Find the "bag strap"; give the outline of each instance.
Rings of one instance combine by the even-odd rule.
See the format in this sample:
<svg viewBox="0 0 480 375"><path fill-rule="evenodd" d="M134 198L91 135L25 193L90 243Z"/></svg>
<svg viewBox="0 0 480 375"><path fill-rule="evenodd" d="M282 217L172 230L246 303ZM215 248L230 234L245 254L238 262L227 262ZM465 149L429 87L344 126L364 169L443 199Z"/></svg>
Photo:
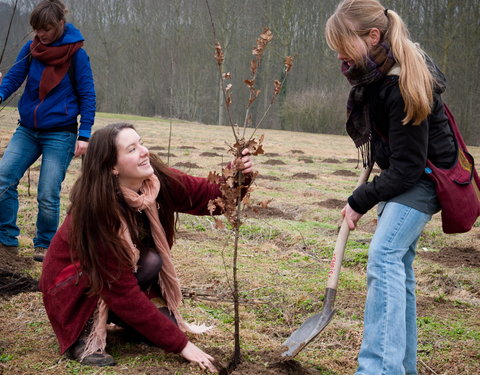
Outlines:
<svg viewBox="0 0 480 375"><path fill-rule="evenodd" d="M443 104L445 113L448 119L449 124L451 129L458 144L458 146L462 148L462 150L466 151L467 149L466 145L461 134L457 124L453 115L446 104L444 102Z"/></svg>

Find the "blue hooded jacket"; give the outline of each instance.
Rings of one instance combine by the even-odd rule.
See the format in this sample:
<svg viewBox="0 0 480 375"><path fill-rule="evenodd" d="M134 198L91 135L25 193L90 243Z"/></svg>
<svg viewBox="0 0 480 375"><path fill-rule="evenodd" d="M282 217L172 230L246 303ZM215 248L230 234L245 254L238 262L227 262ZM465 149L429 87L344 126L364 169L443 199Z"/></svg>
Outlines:
<svg viewBox="0 0 480 375"><path fill-rule="evenodd" d="M50 91L42 103L39 98L39 85L45 64L34 58L30 57L30 46L33 41L29 41L22 48L13 66L4 77L0 87L0 96L3 102L18 89L27 78L25 89L18 105L21 125L31 129L46 130L50 128L59 128L77 123L77 116L81 114L79 133L79 138L86 140L90 137L95 115L96 105L96 99L93 76L88 55L83 49L79 49L72 57L72 62L74 82L71 82L70 75L66 74L60 83ZM83 41L84 39L80 31L71 24L67 22L63 35L51 45L58 46Z"/></svg>

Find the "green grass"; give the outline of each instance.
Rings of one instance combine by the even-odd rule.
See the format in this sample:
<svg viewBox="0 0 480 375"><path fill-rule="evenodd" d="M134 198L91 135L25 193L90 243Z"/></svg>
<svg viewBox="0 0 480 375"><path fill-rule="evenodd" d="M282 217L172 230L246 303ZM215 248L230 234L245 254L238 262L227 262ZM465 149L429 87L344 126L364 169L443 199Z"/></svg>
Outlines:
<svg viewBox="0 0 480 375"><path fill-rule="evenodd" d="M358 156L347 137L265 130L265 151L279 153L280 157L267 158L283 160L287 166L268 166L263 164L267 157L259 156L254 160L261 174L279 177L279 181L258 179L252 195L254 202L272 199L269 212L258 207L258 214L245 218L241 231L238 265L241 305L241 339L245 360L262 374L271 359L270 354L301 324L312 315L321 312L330 262L341 222L340 209L323 207L318 203L333 199L345 200L355 184L356 177L344 177L332 174L335 170L353 169L353 164L330 164L320 162L327 157L341 160ZM470 375L480 372L480 323L480 271L478 267L448 266L418 255L416 260L417 296L422 313L418 318L419 334L419 358L438 374ZM26 293L6 299L0 303L0 325L2 332L0 339L0 373L17 375L32 374L164 374L201 375L202 371L185 363L176 355L166 354L159 349L132 342L114 341L109 343L109 349L119 364L113 368L97 369L63 359L58 355L58 345L45 313L40 293ZM215 229L213 218L180 214L178 239L171 252L183 288L199 293L185 299L182 312L187 321L216 325L211 334L191 337L194 343L208 352L214 349L222 361L228 361L233 345L233 310L230 291L232 275L233 236L232 231ZM341 375L354 373L362 332L363 310L366 291L366 269L369 242L372 236L376 216L374 210L362 218L359 229L350 233L341 272L335 304L337 311L329 326L295 358L300 365L322 375ZM202 167L191 171L196 176L207 176L209 171L218 170L221 158L204 158L200 153L232 141L231 129L227 127L192 124L174 120L173 126L172 148L177 156L173 162L194 162ZM95 128L114 122L127 121L133 123L149 145L167 145L170 120L166 119L98 113ZM436 214L419 241L419 248L425 247L439 256L444 247L478 247L479 223L471 233L449 236L442 234L440 219ZM24 177L19 186L21 203L18 222L21 229L21 256L28 258L32 255L36 208L36 183L31 184L31 196L27 197L27 184ZM63 219L69 204L68 193L78 174L81 160L74 160L69 169L62 191L61 210ZM9 137L15 128L17 113L6 109L0 131L1 137ZM298 162L298 155L285 151L285 140L314 160L312 164ZM39 278L41 264L35 264L21 272ZM313 174L316 178L308 180L292 180L291 175L301 172ZM472 153L480 160L480 148L471 148ZM419 375L431 374L420 364ZM180 150L185 144L197 149Z"/></svg>

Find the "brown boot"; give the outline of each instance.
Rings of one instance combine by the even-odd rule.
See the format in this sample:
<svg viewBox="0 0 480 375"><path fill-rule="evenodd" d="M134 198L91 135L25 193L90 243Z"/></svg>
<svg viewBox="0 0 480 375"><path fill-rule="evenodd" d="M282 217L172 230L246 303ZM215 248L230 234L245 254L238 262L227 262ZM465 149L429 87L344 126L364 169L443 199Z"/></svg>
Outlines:
<svg viewBox="0 0 480 375"><path fill-rule="evenodd" d="M115 362L112 356L105 352L97 351L97 352L87 356L81 361L81 357L85 349L86 341L91 330L93 326L93 321L91 318L87 323L85 328L79 338L65 353L68 358L79 362L84 365L104 367L102 366L114 366Z"/></svg>

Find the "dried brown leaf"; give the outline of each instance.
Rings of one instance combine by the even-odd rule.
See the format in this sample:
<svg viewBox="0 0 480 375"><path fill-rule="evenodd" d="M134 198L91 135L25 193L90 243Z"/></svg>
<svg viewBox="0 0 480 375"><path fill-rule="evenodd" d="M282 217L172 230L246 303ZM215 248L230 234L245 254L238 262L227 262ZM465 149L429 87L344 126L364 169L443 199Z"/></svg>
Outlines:
<svg viewBox="0 0 480 375"><path fill-rule="evenodd" d="M251 80L244 80L244 83L248 86L246 87L253 88L255 84L255 80L253 79Z"/></svg>
<svg viewBox="0 0 480 375"><path fill-rule="evenodd" d="M264 154L263 146L261 145L259 145L254 152L250 153L255 156L258 155Z"/></svg>
<svg viewBox="0 0 480 375"><path fill-rule="evenodd" d="M251 60L250 66L250 70L252 74L252 75L256 75L255 74L257 70L258 66L257 60L253 59L254 60Z"/></svg>
<svg viewBox="0 0 480 375"><path fill-rule="evenodd" d="M216 229L220 229L221 230L225 228L225 225L223 221L217 218L213 219L215 220L215 227Z"/></svg>
<svg viewBox="0 0 480 375"><path fill-rule="evenodd" d="M210 214L211 215L212 215L214 211L215 211L217 207L214 201L215 200L209 200L207 207Z"/></svg>
<svg viewBox="0 0 480 375"><path fill-rule="evenodd" d="M221 46L219 42L216 42L215 45L215 51L214 55L215 59L216 60L218 65L222 65L224 61L224 53Z"/></svg>
<svg viewBox="0 0 480 375"><path fill-rule="evenodd" d="M288 72L290 71L293 64L293 57L291 56L286 56L284 61L285 71Z"/></svg>
<svg viewBox="0 0 480 375"><path fill-rule="evenodd" d="M218 173L210 171L207 179L209 183L216 184L220 182L220 175Z"/></svg>
<svg viewBox="0 0 480 375"><path fill-rule="evenodd" d="M278 80L275 80L274 83L274 95L278 95L280 92L282 87L282 83Z"/></svg>
<svg viewBox="0 0 480 375"><path fill-rule="evenodd" d="M274 200L272 199L266 199L258 203L259 206L263 208L267 208L269 204Z"/></svg>

